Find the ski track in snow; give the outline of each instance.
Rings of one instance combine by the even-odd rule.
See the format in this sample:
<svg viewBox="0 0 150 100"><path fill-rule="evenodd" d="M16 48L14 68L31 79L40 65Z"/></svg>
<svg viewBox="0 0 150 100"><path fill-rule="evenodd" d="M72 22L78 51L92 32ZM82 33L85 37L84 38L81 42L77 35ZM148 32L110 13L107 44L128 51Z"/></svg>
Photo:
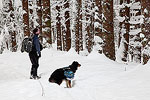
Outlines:
<svg viewBox="0 0 150 100"><path fill-rule="evenodd" d="M30 69L31 64L27 53L22 53L18 52L16 53L12 53L8 52L0 55L0 96L1 100L59 100L63 99L68 100L84 100L82 99L89 100L149 100L150 96L150 67L149 68L150 63L144 66L142 65L132 64L126 65L115 62L108 59L103 55L101 55L93 51L89 56L82 56L78 55L73 51L66 52L62 52L56 51L52 49L47 49L42 51L42 56L40 60L40 65L38 73L43 77L39 80L33 80L29 79ZM58 68L65 67L71 64L74 60L80 62L81 66L75 74L75 78L72 82L73 86L71 89L65 87L65 81L59 86L53 83L49 83L48 80L52 72ZM126 69L128 71L125 71L125 67Z"/></svg>

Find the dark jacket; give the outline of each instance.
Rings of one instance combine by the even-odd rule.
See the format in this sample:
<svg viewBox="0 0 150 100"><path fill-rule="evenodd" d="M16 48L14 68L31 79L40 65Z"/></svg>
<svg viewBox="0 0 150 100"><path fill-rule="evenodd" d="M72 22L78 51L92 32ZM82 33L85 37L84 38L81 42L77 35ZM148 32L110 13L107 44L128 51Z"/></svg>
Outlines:
<svg viewBox="0 0 150 100"><path fill-rule="evenodd" d="M41 47L41 43L40 45L39 39L37 34L36 33L33 37L33 51L35 51L39 54L37 55L41 55L41 52L40 52L42 48Z"/></svg>

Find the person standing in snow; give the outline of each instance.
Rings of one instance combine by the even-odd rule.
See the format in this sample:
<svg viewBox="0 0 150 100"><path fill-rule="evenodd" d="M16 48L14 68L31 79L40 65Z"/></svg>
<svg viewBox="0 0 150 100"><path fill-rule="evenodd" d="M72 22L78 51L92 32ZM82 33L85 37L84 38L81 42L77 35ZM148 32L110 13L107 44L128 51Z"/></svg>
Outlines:
<svg viewBox="0 0 150 100"><path fill-rule="evenodd" d="M43 49L41 44L40 44L38 35L40 34L40 30L37 28L36 27L33 31L33 36L34 34L33 39L33 45L32 50L29 54L29 57L32 64L32 66L30 74L31 74L30 79L38 79L41 78L37 75L37 71L39 66L39 59L41 56L41 50Z"/></svg>

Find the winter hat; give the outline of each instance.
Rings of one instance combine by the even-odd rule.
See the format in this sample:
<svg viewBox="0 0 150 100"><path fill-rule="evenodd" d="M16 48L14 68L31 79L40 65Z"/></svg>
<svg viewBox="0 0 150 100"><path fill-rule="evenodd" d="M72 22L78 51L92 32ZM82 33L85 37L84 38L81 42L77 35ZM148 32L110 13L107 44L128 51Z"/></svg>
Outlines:
<svg viewBox="0 0 150 100"><path fill-rule="evenodd" d="M35 35L38 30L38 28L35 28L33 31L33 32Z"/></svg>

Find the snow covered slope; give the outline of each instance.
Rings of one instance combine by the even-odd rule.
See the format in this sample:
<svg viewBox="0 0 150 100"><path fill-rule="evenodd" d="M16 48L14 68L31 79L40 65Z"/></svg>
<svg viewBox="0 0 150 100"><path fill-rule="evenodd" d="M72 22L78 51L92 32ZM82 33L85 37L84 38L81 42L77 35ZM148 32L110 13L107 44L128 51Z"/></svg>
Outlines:
<svg viewBox="0 0 150 100"><path fill-rule="evenodd" d="M116 62L112 61L108 59L103 55L93 52L88 56L82 56L78 55L72 50L68 52L62 52L56 51L52 49L47 49L42 51L42 56L40 60L39 74L43 77L39 80L33 80L29 79L30 69L31 64L27 53L21 53L19 52L15 53L7 52L0 55L0 99L3 100L63 100L118 100L150 100L150 63L144 66L140 65L130 64L131 65L120 64ZM75 75L75 79L73 81L73 88L70 89L65 87L65 82L63 82L60 87L56 84L50 83L49 84L48 79L51 73L56 69L61 67L65 67L71 64L74 61L78 61L82 65L77 71Z"/></svg>

